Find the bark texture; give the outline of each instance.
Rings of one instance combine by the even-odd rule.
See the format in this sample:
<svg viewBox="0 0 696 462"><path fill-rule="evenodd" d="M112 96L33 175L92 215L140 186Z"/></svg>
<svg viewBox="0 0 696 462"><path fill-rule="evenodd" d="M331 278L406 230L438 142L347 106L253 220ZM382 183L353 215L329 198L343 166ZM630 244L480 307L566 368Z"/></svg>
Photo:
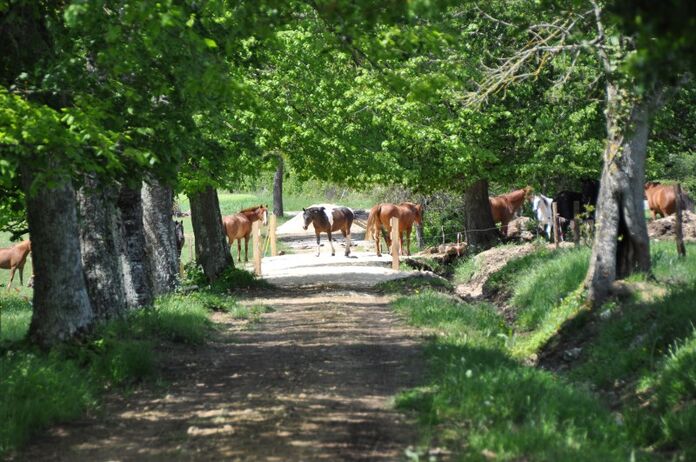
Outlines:
<svg viewBox="0 0 696 462"><path fill-rule="evenodd" d="M149 263L152 287L155 296L171 292L175 289L178 283L178 254L174 222L172 219L173 197L171 188L163 185L155 180L143 183L141 196L143 211L143 224L145 237L146 253Z"/></svg>
<svg viewBox="0 0 696 462"><path fill-rule="evenodd" d="M273 200L274 214L278 217L282 217L284 213L283 200L283 182L284 166L284 162L281 156L278 156L278 163L274 177L273 190Z"/></svg>
<svg viewBox="0 0 696 462"><path fill-rule="evenodd" d="M126 310L125 288L119 258L123 250L121 223L116 203L119 191L114 187L103 187L93 175L85 176L85 183L77 194L80 229L80 240L83 271L91 304L96 318L102 320L121 316Z"/></svg>
<svg viewBox="0 0 696 462"><path fill-rule="evenodd" d="M43 346L49 346L70 338L90 327L94 320L94 314L92 310L82 269L79 235L76 207L75 192L69 179L49 189L42 188L32 195L30 191L32 176L28 169L22 169L22 181L27 200L27 215L32 246L32 256L35 279L34 284L33 312L29 330L29 337L35 342Z"/></svg>
<svg viewBox="0 0 696 462"><path fill-rule="evenodd" d="M194 231L195 240L196 262L201 265L206 276L210 281L214 281L229 266L233 266L233 262L223 229L217 193L214 188L209 187L201 191L189 195L192 223Z"/></svg>
<svg viewBox="0 0 696 462"><path fill-rule="evenodd" d="M464 193L464 207L466 238L469 246L477 251L485 250L492 247L498 243L499 239L499 234L492 217L488 193L488 184L487 180L479 180L470 186Z"/></svg>
<svg viewBox="0 0 696 462"><path fill-rule="evenodd" d="M588 301L594 306L600 305L609 295L612 283L617 279L623 278L635 271L650 272L649 239L644 214L643 204L646 154L649 131L650 102L635 103L622 124L618 88L608 83L607 88L607 121L608 141L604 153L604 163L596 214L596 230L590 264L585 284L588 289Z"/></svg>
<svg viewBox="0 0 696 462"><path fill-rule="evenodd" d="M150 271L149 262L146 256L141 194L140 188L136 189L125 186L120 189L118 204L122 221L124 248L120 259L124 282L127 306L131 309L152 305L154 299L152 287L150 280Z"/></svg>

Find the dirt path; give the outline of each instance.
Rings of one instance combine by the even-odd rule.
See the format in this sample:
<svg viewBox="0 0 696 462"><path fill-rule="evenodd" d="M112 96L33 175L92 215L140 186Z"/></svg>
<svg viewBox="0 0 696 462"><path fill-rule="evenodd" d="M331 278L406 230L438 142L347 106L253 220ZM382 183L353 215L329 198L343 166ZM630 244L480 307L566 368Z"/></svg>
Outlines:
<svg viewBox="0 0 696 462"><path fill-rule="evenodd" d="M110 398L101 414L55 428L37 439L17 460L88 461L216 461L403 460L404 449L419 440L415 427L391 407L391 399L398 391L418 384L422 369L418 334L405 327L389 308L390 299L361 288L359 293L343 289L296 289L273 290L262 298L249 299L244 303L271 306L275 311L262 315L260 322L248 324L221 314L214 315L220 329L211 343L194 351L185 348L172 352L164 376L170 383L165 393L145 389L125 398Z"/></svg>

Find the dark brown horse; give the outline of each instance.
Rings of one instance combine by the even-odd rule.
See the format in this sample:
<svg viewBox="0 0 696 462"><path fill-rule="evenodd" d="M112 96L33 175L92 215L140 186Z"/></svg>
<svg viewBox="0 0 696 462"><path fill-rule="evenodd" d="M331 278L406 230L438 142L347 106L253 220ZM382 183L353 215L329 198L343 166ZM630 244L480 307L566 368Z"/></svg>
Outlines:
<svg viewBox="0 0 696 462"><path fill-rule="evenodd" d="M248 261L248 242L252 229L252 223L260 219L265 226L267 222L267 214L268 206L261 205L243 209L238 214L223 217L222 222L225 233L228 238L230 248L236 238L238 246L238 261L241 261L241 239L244 238L245 244L245 262Z"/></svg>
<svg viewBox="0 0 696 462"><path fill-rule="evenodd" d="M385 240L388 247L391 247L391 218L395 217L399 219L399 230L400 254L404 254L403 241L403 237L405 232L407 242L406 251L406 255L410 255L410 236L413 224L415 223L419 225L422 223L423 213L422 205L409 202L403 202L397 205L389 203L383 203L375 205L370 211L367 222L366 240L374 238L376 242L376 250L377 256L381 256L381 250L380 246L381 242L380 234L383 228L386 230Z"/></svg>
<svg viewBox="0 0 696 462"><path fill-rule="evenodd" d="M31 251L31 242L28 240L19 243L9 248L4 248L0 249L0 268L6 269L10 269L10 279L7 286L7 290L9 290L13 281L15 272L18 268L20 279L20 285L23 285L23 269L28 255Z"/></svg>
<svg viewBox="0 0 696 462"><path fill-rule="evenodd" d="M525 200L530 199L533 190L529 185L525 188L513 191L509 193L489 198L490 205L494 223L501 223L501 231L505 237L507 234L507 225L513 218L517 210L521 207Z"/></svg>
<svg viewBox="0 0 696 462"><path fill-rule="evenodd" d="M304 222L303 229L307 230L309 225L312 224L315 230L317 245L316 257L320 256L320 235L323 231L327 233L333 257L336 253L333 245L332 231L340 231L346 240L346 246L345 255L347 258L350 254L351 239L350 230L354 217L354 213L350 208L341 206L333 208L328 208L324 206L314 206L316 207L303 208L303 218Z"/></svg>

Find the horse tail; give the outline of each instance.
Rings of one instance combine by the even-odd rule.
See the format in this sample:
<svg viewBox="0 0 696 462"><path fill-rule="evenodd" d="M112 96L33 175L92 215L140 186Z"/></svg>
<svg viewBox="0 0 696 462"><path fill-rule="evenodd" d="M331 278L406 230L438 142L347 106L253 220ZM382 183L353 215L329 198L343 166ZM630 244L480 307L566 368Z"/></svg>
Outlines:
<svg viewBox="0 0 696 462"><path fill-rule="evenodd" d="M374 230L375 224L378 219L379 215L381 211L381 204L377 204L370 210L367 221L366 228L365 240L372 240L374 237Z"/></svg>

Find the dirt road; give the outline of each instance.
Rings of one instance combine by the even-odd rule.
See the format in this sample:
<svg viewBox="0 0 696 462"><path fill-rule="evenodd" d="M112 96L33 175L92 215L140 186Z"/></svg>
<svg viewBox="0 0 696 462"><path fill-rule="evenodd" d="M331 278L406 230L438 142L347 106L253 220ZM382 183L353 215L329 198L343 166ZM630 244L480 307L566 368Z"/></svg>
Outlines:
<svg viewBox="0 0 696 462"><path fill-rule="evenodd" d="M124 398L110 397L100 415L87 417L80 421L56 427L37 439L17 460L88 461L280 461L403 460L404 449L418 440L416 429L405 417L391 408L391 399L399 390L417 385L422 369L418 334L403 326L389 307L389 298L376 294L363 284L355 292L338 286L303 287L311 278L294 287L288 279L285 287L245 300L245 304L270 306L275 311L265 314L255 323L240 322L220 313L213 317L220 327L212 342L194 351L183 347L169 353L164 376L169 383L165 391L145 389ZM362 267L344 258L359 274Z"/></svg>

